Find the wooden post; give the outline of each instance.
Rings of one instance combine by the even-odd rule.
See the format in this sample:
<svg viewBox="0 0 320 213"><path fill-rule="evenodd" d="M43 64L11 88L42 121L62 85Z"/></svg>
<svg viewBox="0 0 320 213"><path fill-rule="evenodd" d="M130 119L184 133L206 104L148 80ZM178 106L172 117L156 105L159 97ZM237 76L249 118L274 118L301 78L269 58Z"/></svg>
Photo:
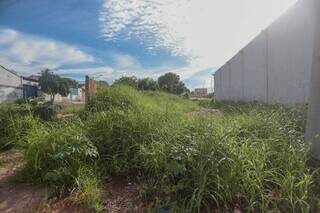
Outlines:
<svg viewBox="0 0 320 213"><path fill-rule="evenodd" d="M86 108L89 101L89 98L90 94L89 96L90 88L89 83L90 79L89 76L85 76L85 104Z"/></svg>
<svg viewBox="0 0 320 213"><path fill-rule="evenodd" d="M95 80L90 78L91 77L87 76L85 78L85 106L87 107L92 97L92 95L94 95L97 91L97 84Z"/></svg>
<svg viewBox="0 0 320 213"><path fill-rule="evenodd" d="M311 154L314 159L320 160L320 101L320 0L313 0L312 10L313 19L314 23L314 46L313 44L314 50L313 55L311 76L310 89L309 100L307 121L306 136L306 140L311 143Z"/></svg>

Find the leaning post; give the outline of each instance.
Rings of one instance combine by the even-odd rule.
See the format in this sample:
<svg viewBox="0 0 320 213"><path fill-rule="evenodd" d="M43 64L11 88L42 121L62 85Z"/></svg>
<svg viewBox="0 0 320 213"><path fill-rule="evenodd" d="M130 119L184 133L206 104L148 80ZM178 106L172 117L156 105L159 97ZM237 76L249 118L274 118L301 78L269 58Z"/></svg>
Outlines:
<svg viewBox="0 0 320 213"><path fill-rule="evenodd" d="M311 143L311 154L314 159L320 160L320 0L313 0L312 14L313 16L313 23L315 27L314 35L313 48L314 48L313 53L312 66L311 77L310 90L307 120L306 135L306 140Z"/></svg>
<svg viewBox="0 0 320 213"><path fill-rule="evenodd" d="M89 76L85 76L85 106L87 109L88 105L90 96L90 80Z"/></svg>

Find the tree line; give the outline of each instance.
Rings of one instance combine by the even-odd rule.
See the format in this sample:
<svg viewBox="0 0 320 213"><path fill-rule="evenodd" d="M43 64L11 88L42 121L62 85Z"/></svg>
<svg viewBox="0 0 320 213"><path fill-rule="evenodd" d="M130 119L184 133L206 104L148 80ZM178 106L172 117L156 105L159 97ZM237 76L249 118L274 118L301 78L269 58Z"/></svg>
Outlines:
<svg viewBox="0 0 320 213"><path fill-rule="evenodd" d="M171 72L169 72L159 77L157 80L150 78L143 78L139 79L135 76L125 76L115 80L114 84L122 84L130 86L140 90L149 90L153 91L160 90L170 93L179 95L185 93L190 93L190 91L180 79L180 76ZM39 84L42 92L49 94L51 98L52 103L56 94L59 94L66 97L69 93L70 88L74 88L78 87L78 82L72 79L68 78L64 78L54 73L48 69L44 69L46 70L41 71L41 75L39 79ZM104 81L97 81L99 85L108 86L108 83Z"/></svg>
<svg viewBox="0 0 320 213"><path fill-rule="evenodd" d="M113 83L116 84L123 84L136 88L140 90L149 90L153 91L157 90L161 90L166 92L175 94L179 95L185 93L189 93L190 91L180 79L180 76L174 73L170 72L167 73L161 76L156 80L155 80L151 78L145 78L139 79L135 76L125 76L118 79Z"/></svg>

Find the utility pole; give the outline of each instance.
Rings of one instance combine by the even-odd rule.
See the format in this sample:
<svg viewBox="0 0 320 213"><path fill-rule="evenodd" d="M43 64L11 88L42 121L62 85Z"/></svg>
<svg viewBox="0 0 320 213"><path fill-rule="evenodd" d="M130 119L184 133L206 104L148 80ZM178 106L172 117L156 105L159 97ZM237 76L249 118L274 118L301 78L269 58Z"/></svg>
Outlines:
<svg viewBox="0 0 320 213"><path fill-rule="evenodd" d="M307 119L306 138L307 142L311 142L311 154L314 159L320 160L320 0L313 0L312 11L313 18L315 31L314 32L314 40L313 46L314 50L313 54L312 65L311 77L309 98L308 113Z"/></svg>

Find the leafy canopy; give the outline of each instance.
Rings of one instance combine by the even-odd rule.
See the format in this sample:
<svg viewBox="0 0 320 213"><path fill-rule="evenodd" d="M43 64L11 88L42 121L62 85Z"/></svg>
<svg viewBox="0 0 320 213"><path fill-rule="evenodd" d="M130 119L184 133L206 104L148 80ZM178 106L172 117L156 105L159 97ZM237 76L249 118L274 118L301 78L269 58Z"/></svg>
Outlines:
<svg viewBox="0 0 320 213"><path fill-rule="evenodd" d="M144 79L139 79L138 84L138 89L143 90L148 90L155 91L159 89L159 87L158 82L150 78L142 78Z"/></svg>
<svg viewBox="0 0 320 213"><path fill-rule="evenodd" d="M125 76L121 77L122 78L116 80L114 83L115 84L121 84L133 87L133 88L137 88L138 86L138 80L136 76Z"/></svg>
<svg viewBox="0 0 320 213"><path fill-rule="evenodd" d="M51 95L51 99L53 102L55 94L59 94L63 96L67 96L69 92L70 87L76 87L78 83L74 80L66 78L63 78L58 75L54 74L53 72L48 69L46 69L41 72L41 76L39 79L39 83L42 92L47 93Z"/></svg>
<svg viewBox="0 0 320 213"><path fill-rule="evenodd" d="M170 72L163 75L158 78L158 83L161 89L167 92L175 94L181 94L187 91L187 89L182 81L180 81L180 76L174 73Z"/></svg>

